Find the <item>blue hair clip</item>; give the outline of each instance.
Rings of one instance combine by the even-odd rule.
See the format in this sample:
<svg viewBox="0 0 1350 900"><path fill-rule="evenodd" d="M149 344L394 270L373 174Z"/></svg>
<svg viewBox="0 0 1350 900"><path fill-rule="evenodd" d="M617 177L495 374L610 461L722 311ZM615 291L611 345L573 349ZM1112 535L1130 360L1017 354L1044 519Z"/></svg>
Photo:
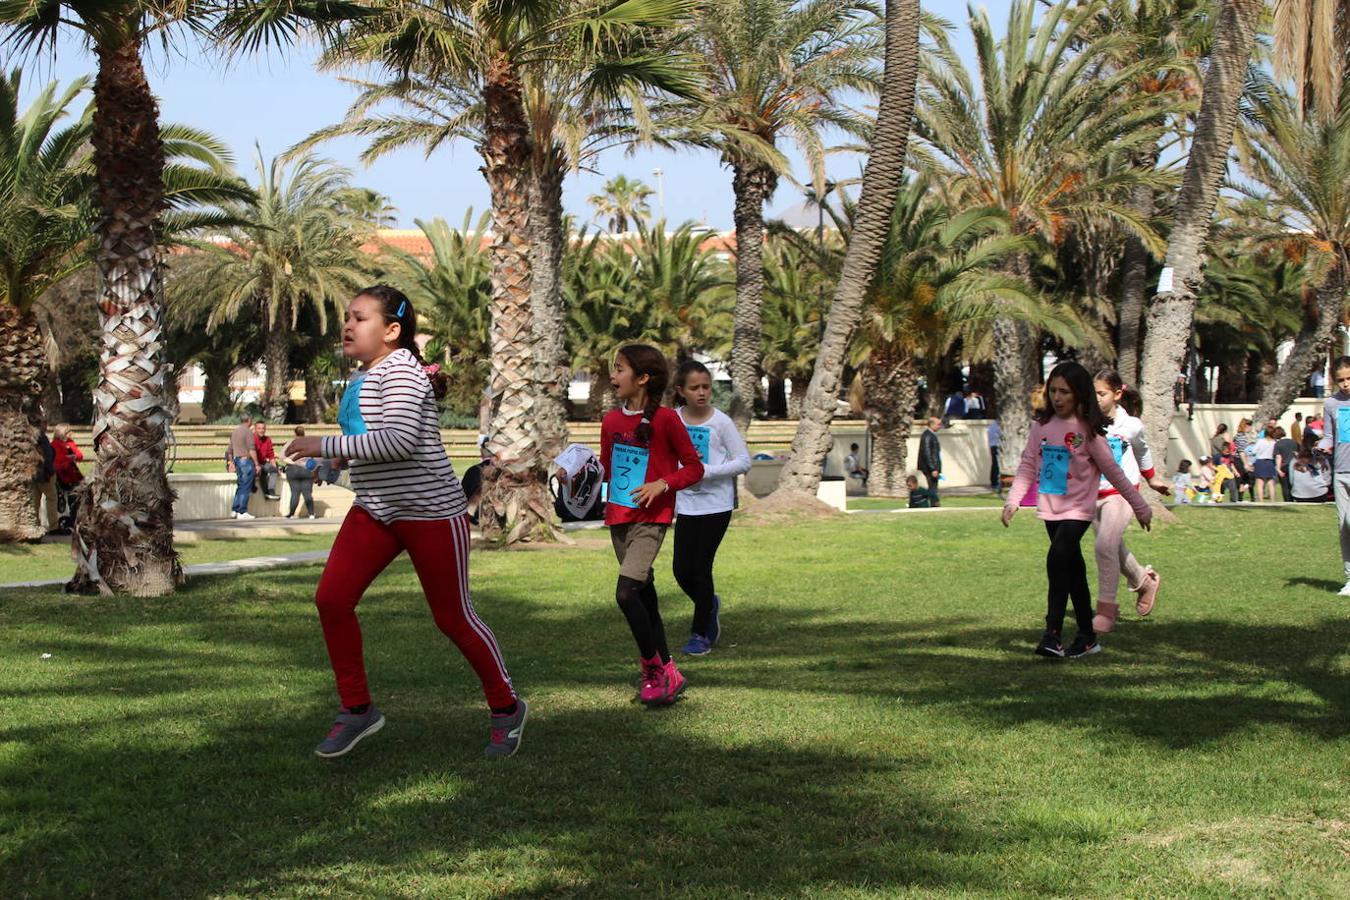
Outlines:
<svg viewBox="0 0 1350 900"><path fill-rule="evenodd" d="M400 302L400 305L396 314L396 318L402 318L405 312L406 308L406 300Z"/></svg>

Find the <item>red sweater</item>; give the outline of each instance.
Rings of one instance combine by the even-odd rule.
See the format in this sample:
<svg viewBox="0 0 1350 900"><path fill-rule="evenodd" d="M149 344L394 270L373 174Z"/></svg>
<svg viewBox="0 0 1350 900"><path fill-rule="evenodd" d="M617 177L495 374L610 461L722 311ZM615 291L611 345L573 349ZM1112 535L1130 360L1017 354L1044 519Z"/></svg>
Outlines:
<svg viewBox="0 0 1350 900"><path fill-rule="evenodd" d="M642 522L669 524L673 521L675 506L675 492L697 483L703 477L703 465L684 425L675 410L660 406L652 418L652 434L646 448L649 455L644 483L664 479L671 488L647 506L635 509L610 502L606 504L605 524L609 525ZM611 463L612 449L615 444L641 445L634 433L641 420L641 415L626 413L623 408L616 408L607 414L602 423L600 460L607 478L611 477Z"/></svg>

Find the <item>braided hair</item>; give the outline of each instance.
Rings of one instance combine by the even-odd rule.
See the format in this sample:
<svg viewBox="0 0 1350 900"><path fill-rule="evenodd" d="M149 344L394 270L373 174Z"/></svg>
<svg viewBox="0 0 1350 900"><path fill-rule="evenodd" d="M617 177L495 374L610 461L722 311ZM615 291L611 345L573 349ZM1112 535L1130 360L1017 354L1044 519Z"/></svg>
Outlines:
<svg viewBox="0 0 1350 900"><path fill-rule="evenodd" d="M648 375L648 380L645 386L646 398L641 421L635 432L636 439L645 445L649 442L653 432L652 420L660 406L669 382L670 374L669 364L661 351L649 345L639 344L629 344L620 348L616 353L623 357L636 376Z"/></svg>
<svg viewBox="0 0 1350 900"><path fill-rule="evenodd" d="M416 342L417 324L417 315L412 303L402 292L389 285L379 284L361 289L356 295L369 297L380 302L383 316L386 322L390 324L397 322L401 327L397 347L408 350L422 367L432 386L434 396L439 400L445 396L448 388L448 379L438 365L428 365L422 357Z"/></svg>

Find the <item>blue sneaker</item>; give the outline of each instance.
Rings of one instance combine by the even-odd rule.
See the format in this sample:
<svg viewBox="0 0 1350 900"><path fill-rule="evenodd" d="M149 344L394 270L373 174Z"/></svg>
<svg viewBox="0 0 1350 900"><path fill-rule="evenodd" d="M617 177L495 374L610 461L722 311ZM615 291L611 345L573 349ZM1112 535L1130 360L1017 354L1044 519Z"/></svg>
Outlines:
<svg viewBox="0 0 1350 900"><path fill-rule="evenodd" d="M709 654L712 648L711 643L707 637L697 634L691 634L689 639L682 649L682 653L691 656L701 656Z"/></svg>
<svg viewBox="0 0 1350 900"><path fill-rule="evenodd" d="M721 603L720 599L720 595L714 594L713 605L709 621L707 640L710 645L715 645L720 638L720 607Z"/></svg>

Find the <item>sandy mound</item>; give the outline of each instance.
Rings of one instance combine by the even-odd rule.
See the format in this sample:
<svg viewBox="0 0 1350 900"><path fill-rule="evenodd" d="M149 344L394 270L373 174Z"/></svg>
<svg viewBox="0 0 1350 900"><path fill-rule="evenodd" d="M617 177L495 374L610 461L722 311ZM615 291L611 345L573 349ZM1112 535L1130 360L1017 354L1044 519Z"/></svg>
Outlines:
<svg viewBox="0 0 1350 900"><path fill-rule="evenodd" d="M763 498L747 498L737 519L742 524L780 524L789 522L830 519L842 515L839 511L813 496L801 493L778 490Z"/></svg>

